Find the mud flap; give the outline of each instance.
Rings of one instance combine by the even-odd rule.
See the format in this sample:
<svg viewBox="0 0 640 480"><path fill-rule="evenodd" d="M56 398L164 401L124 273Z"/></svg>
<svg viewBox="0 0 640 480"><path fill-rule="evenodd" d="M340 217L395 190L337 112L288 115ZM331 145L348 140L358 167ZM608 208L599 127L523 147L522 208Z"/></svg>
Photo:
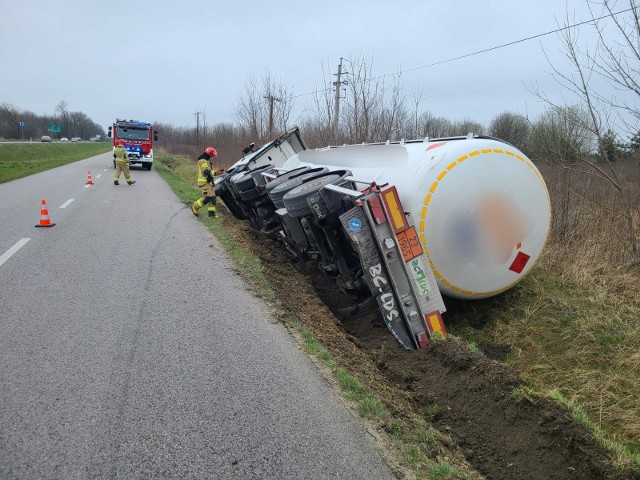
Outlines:
<svg viewBox="0 0 640 480"><path fill-rule="evenodd" d="M344 229L357 251L366 281L379 306L382 316L387 327L399 343L407 349L416 350L419 346L406 326L401 314L401 309L391 287L386 271L380 258L373 234L364 213L360 207L355 207L340 216L340 220Z"/></svg>

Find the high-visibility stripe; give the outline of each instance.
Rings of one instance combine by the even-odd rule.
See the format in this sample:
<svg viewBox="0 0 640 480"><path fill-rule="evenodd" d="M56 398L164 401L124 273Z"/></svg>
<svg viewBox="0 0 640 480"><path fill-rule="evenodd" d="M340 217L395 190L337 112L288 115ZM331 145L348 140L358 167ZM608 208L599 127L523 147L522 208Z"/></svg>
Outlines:
<svg viewBox="0 0 640 480"><path fill-rule="evenodd" d="M394 234L404 230L408 227L405 214L400 207L400 201L395 187L388 187L382 191L383 201L390 216L391 224L394 230Z"/></svg>
<svg viewBox="0 0 640 480"><path fill-rule="evenodd" d="M429 332L432 334L435 332L439 333L441 336L446 337L446 330L440 314L438 311L434 311L425 315L425 318Z"/></svg>

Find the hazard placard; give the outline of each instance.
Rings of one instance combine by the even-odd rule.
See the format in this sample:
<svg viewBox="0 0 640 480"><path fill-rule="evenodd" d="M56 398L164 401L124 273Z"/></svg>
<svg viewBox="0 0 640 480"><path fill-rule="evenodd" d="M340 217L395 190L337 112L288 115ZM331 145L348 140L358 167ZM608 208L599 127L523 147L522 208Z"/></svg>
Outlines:
<svg viewBox="0 0 640 480"><path fill-rule="evenodd" d="M404 231L397 234L397 237L404 261L408 262L423 252L415 227L412 226Z"/></svg>

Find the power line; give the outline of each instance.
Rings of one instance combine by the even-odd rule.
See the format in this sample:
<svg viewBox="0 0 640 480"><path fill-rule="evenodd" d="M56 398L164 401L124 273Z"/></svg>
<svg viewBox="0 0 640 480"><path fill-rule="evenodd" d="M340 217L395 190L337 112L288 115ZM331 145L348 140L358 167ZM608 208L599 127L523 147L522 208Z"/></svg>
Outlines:
<svg viewBox="0 0 640 480"><path fill-rule="evenodd" d="M470 53L425 65L393 73L383 74L366 80L371 81L415 71L451 62L485 53L521 43L546 36L583 25L601 20L621 14L640 9L640 6L635 6L620 11L587 20L524 38ZM331 90L333 87L316 90L312 92L290 96L291 99L313 95ZM228 115L221 118L230 118L234 115Z"/></svg>
<svg viewBox="0 0 640 480"><path fill-rule="evenodd" d="M635 10L640 9L640 6L633 7L613 13L594 18L581 22L566 26L560 28L524 38L470 53L435 62L430 64L417 67L393 73L383 74L379 76L370 78L367 81L379 80L387 77L399 75L439 65L474 56L510 46L520 43L563 31L586 24L598 21L610 17ZM291 99L306 96L313 95L331 90L331 87L325 89L317 90L313 92L292 96Z"/></svg>

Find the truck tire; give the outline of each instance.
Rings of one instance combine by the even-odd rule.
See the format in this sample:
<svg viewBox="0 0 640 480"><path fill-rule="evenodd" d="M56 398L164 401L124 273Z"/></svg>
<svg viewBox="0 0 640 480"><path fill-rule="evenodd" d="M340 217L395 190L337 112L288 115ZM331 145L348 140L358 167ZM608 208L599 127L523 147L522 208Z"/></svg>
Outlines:
<svg viewBox="0 0 640 480"><path fill-rule="evenodd" d="M268 164L257 168L251 171L251 176L256 186L262 186L266 184L266 178L262 176L262 173L266 172L274 168L272 164Z"/></svg>
<svg viewBox="0 0 640 480"><path fill-rule="evenodd" d="M283 200L284 205L288 213L292 217L302 217L311 213L311 208L307 202L307 198L325 186L333 183L340 182L338 181L346 175L341 175L343 172L337 173L328 173L319 177L315 177L290 190L284 195Z"/></svg>
<svg viewBox="0 0 640 480"><path fill-rule="evenodd" d="M262 194L255 188L251 188L251 189L239 192L239 195L242 200L247 201L253 200L259 197Z"/></svg>
<svg viewBox="0 0 640 480"><path fill-rule="evenodd" d="M234 187L239 194L242 191L248 190L255 186L253 179L251 176L250 171L245 171L236 178L233 179L232 182L234 185Z"/></svg>
<svg viewBox="0 0 640 480"><path fill-rule="evenodd" d="M145 166L146 170L149 171L151 170L152 166L152 164L151 163L147 163Z"/></svg>
<svg viewBox="0 0 640 480"><path fill-rule="evenodd" d="M235 202L230 192L227 190L221 194L217 195L224 203L224 204L234 217L240 220L244 220L247 218L242 211L242 210Z"/></svg>
<svg viewBox="0 0 640 480"><path fill-rule="evenodd" d="M271 168L273 168L273 165L269 164L257 168L253 170L248 170L242 173L242 175L232 180L239 195L242 191L247 191L256 187L255 176L262 172Z"/></svg>
<svg viewBox="0 0 640 480"><path fill-rule="evenodd" d="M316 168L310 169L303 173L287 180L272 189L268 194L274 204L278 208L284 208L283 198L285 194L294 188L302 184L307 179L323 175L329 172L328 168L324 167Z"/></svg>
<svg viewBox="0 0 640 480"><path fill-rule="evenodd" d="M220 196L229 191L227 183L228 175L226 173L221 176L219 181L214 187L215 192L216 196Z"/></svg>
<svg viewBox="0 0 640 480"><path fill-rule="evenodd" d="M282 183L309 170L311 167L300 167L281 174L271 181L267 183L266 188L267 192L269 192Z"/></svg>
<svg viewBox="0 0 640 480"><path fill-rule="evenodd" d="M228 186L229 189L232 194L238 194L239 196L239 191L237 188L235 181L244 177L245 172L241 172L239 173L233 174L227 182ZM246 187L245 190L248 188L250 187Z"/></svg>

